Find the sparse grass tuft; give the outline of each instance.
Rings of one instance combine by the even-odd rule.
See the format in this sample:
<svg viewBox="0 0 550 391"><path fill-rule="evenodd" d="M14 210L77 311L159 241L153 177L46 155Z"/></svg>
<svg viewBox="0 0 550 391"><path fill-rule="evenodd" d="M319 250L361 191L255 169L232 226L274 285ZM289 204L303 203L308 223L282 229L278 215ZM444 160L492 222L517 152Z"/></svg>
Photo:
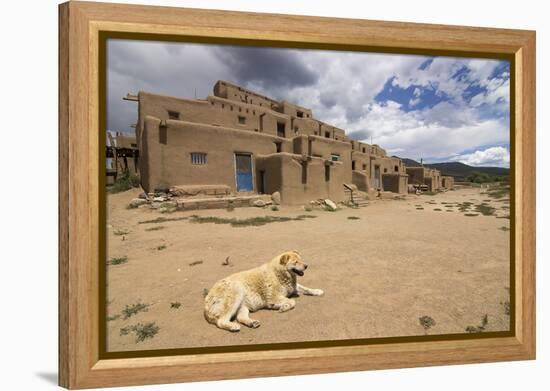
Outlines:
<svg viewBox="0 0 550 391"><path fill-rule="evenodd" d="M151 224L167 222L175 221L179 221L188 219L188 217L179 217L173 218L163 217L160 217L150 220L141 221L137 224Z"/></svg>
<svg viewBox="0 0 550 391"><path fill-rule="evenodd" d="M473 213L465 213L464 216L470 217L474 217L479 216L479 214Z"/></svg>
<svg viewBox="0 0 550 391"><path fill-rule="evenodd" d="M203 288L202 295L203 293L203 297L206 297L208 295L209 291L207 288Z"/></svg>
<svg viewBox="0 0 550 391"><path fill-rule="evenodd" d="M509 187L507 186L500 186L495 188L488 191L487 195L492 198L500 199L504 197L509 195Z"/></svg>
<svg viewBox="0 0 550 391"><path fill-rule="evenodd" d="M471 202L465 201L467 202L458 203L457 205L459 209L460 212L464 212L469 211L470 207L474 204Z"/></svg>
<svg viewBox="0 0 550 391"><path fill-rule="evenodd" d="M142 342L146 339L153 338L158 332L160 328L156 324L155 322L149 322L144 324L140 323L133 325L121 328L120 333L121 336L127 335L132 332L136 334L136 343Z"/></svg>
<svg viewBox="0 0 550 391"><path fill-rule="evenodd" d="M279 211L279 207L277 205L273 205L271 208L272 211Z"/></svg>
<svg viewBox="0 0 550 391"><path fill-rule="evenodd" d="M190 221L193 223L199 223L228 224L234 227L259 226L265 225L271 223L279 222L296 221L301 221L307 218L314 218L317 216L311 215L300 215L296 217L271 216L255 217L243 219L231 218L226 218L211 216L201 217L203 216L193 215Z"/></svg>
<svg viewBox="0 0 550 391"><path fill-rule="evenodd" d="M164 244L157 246L155 249L159 251L166 249L168 247Z"/></svg>
<svg viewBox="0 0 550 391"><path fill-rule="evenodd" d="M435 208L434 211L441 211L443 210L439 208Z"/></svg>
<svg viewBox="0 0 550 391"><path fill-rule="evenodd" d="M425 332L426 335L428 331L431 327L432 327L436 325L436 323L434 319L429 316L425 315L421 317L420 316L419 321L420 325L424 328Z"/></svg>
<svg viewBox="0 0 550 391"><path fill-rule="evenodd" d="M360 218L361 217L353 216L348 216L347 219L350 220L359 220Z"/></svg>
<svg viewBox="0 0 550 391"><path fill-rule="evenodd" d="M118 236L127 235L130 231L126 229L115 229L113 232L114 235Z"/></svg>
<svg viewBox="0 0 550 391"><path fill-rule="evenodd" d="M116 315L108 316L107 316L106 320L109 321L113 321L119 319L121 315L119 314L114 314Z"/></svg>
<svg viewBox="0 0 550 391"><path fill-rule="evenodd" d="M481 322L481 324L477 326L467 326L465 330L466 331L469 333L480 333L484 331L488 324L488 315L486 314L482 317Z"/></svg>
<svg viewBox="0 0 550 391"><path fill-rule="evenodd" d="M165 226L153 226L155 227L146 228L145 231L156 231L160 230L165 229Z"/></svg>
<svg viewBox="0 0 550 391"><path fill-rule="evenodd" d="M499 228L499 230L506 231L510 231L510 228L506 227L507 226L503 226Z"/></svg>
<svg viewBox="0 0 550 391"><path fill-rule="evenodd" d="M138 303L131 305L132 306L126 305L125 307L121 312L123 316L123 319L127 319L134 315L138 314L140 312L146 312L148 307L148 305L143 303Z"/></svg>
<svg viewBox="0 0 550 391"><path fill-rule="evenodd" d="M138 176L134 174L128 173L130 172L126 172L118 177L112 186L107 190L113 194L121 192L126 191L134 187L140 187L140 180Z"/></svg>
<svg viewBox="0 0 550 391"><path fill-rule="evenodd" d="M510 303L509 301L505 301L503 304L504 310L505 315L510 315Z"/></svg>
<svg viewBox="0 0 550 391"><path fill-rule="evenodd" d="M231 212L233 212L235 209L235 207L233 203L229 203L226 208L226 211Z"/></svg>
<svg viewBox="0 0 550 391"><path fill-rule="evenodd" d="M137 204L136 204L131 203L127 205L126 208L127 209L135 209L139 207Z"/></svg>
<svg viewBox="0 0 550 391"><path fill-rule="evenodd" d="M181 303L179 302L171 302L170 304L170 308L173 309L179 309L181 307Z"/></svg>
<svg viewBox="0 0 550 391"><path fill-rule="evenodd" d="M436 195L438 193L431 191L428 191L420 193L423 195L432 196Z"/></svg>
<svg viewBox="0 0 550 391"><path fill-rule="evenodd" d="M496 210L496 209L490 206L485 203L483 203L475 206L475 211L480 213L484 215L485 216L493 216Z"/></svg>
<svg viewBox="0 0 550 391"><path fill-rule="evenodd" d="M203 260L200 260L196 261L189 263L189 266L194 266L198 265L203 264Z"/></svg>
<svg viewBox="0 0 550 391"><path fill-rule="evenodd" d="M422 207L416 207L417 210L424 210L424 208Z"/></svg>
<svg viewBox="0 0 550 391"><path fill-rule="evenodd" d="M124 256L120 257L114 257L109 260L108 264L111 265L117 265L124 264L128 262L128 258L127 256Z"/></svg>

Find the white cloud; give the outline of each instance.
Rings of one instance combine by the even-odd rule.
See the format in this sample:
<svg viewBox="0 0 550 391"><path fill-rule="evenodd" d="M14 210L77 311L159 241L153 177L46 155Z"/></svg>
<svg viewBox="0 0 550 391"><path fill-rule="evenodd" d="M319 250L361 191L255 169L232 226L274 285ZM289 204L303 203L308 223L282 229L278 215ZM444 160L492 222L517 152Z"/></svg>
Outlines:
<svg viewBox="0 0 550 391"><path fill-rule="evenodd" d="M374 143L381 145L389 151L403 157L428 160L440 160L458 154L462 151L474 149L480 145L502 144L509 143L508 124L498 119L490 119L479 120L473 109L462 109L463 116L456 121L445 118L458 109L447 102L442 102L432 109L404 112L399 104L389 100L386 104L373 104L369 106L364 116L350 128L362 136L364 142L370 142L371 136Z"/></svg>
<svg viewBox="0 0 550 391"><path fill-rule="evenodd" d="M465 154L456 156L449 159L452 161L456 161L464 163L469 165L476 166L488 166L509 167L510 163L510 155L508 149L498 146L496 147L491 147L484 150L478 150L472 153Z"/></svg>

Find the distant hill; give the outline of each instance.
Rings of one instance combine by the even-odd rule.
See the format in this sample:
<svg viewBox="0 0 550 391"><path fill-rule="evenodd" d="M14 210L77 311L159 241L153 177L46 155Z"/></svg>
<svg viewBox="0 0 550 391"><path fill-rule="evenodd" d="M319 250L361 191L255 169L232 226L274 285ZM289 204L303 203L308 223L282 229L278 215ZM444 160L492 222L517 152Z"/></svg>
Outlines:
<svg viewBox="0 0 550 391"><path fill-rule="evenodd" d="M500 167L477 167L458 162L447 162L441 163L424 164L425 167L433 168L441 171L442 175L453 176L458 181L462 181L473 172L479 172L494 176L509 176L509 169ZM406 158L400 158L406 166L412 167L421 166L421 164L414 160Z"/></svg>

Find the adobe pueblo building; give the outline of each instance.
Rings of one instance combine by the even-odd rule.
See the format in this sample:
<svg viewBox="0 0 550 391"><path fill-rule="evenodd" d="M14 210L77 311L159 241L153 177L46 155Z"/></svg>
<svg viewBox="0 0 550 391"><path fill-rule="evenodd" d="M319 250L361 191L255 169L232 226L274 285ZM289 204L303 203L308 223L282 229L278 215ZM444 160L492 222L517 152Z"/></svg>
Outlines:
<svg viewBox="0 0 550 391"><path fill-rule="evenodd" d="M136 126L136 140L139 151L139 168L142 186L146 192L171 189L182 194L237 195L241 196L279 193L282 204L301 204L320 199L330 199L337 202L349 201L352 196L374 197L381 192L406 193L410 175L400 158L386 156L385 150L376 145L371 145L349 139L344 130L315 119L311 110L285 101L279 101L224 81L218 81L213 88L213 95L203 99L186 99L141 92L136 96L128 95L125 99L138 101L138 122ZM438 185L432 185L430 191L439 188L439 171L433 180Z"/></svg>

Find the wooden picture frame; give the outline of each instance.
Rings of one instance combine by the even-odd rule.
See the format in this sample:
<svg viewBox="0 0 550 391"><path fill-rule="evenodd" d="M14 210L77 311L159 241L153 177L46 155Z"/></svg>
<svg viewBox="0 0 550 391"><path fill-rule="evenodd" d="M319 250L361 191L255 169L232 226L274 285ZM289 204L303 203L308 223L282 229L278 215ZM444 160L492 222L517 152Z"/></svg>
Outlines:
<svg viewBox="0 0 550 391"><path fill-rule="evenodd" d="M59 384L69 389L302 374L530 359L535 359L535 32L530 31L267 14L82 2L71 2L59 5L59 332ZM102 279L98 261L104 241L100 234L101 187L102 183L100 121L100 39L103 32L164 35L174 39L191 38L197 42L251 42L268 46L330 48L393 53L492 55L508 58L513 62L511 96L514 102L511 110L514 178L513 217L514 287L510 292L514 320L511 335L492 338L451 339L443 338L417 342L389 341L382 343L322 347L124 358L102 358L99 346L100 334L99 288Z"/></svg>

